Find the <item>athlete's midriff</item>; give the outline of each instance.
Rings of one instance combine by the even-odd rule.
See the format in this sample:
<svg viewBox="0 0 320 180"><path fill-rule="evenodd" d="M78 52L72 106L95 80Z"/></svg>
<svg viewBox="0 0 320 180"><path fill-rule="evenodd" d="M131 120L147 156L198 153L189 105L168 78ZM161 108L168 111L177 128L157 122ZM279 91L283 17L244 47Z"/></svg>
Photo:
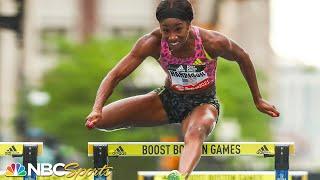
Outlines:
<svg viewBox="0 0 320 180"><path fill-rule="evenodd" d="M193 57L185 58L179 58L172 55L169 48L168 42L164 40L161 41L161 50L160 63L162 67L168 75L165 86L177 92L184 93L200 93L206 91L215 87L215 83L216 65L217 64L216 59L210 58L208 54L205 52L200 35L198 27L193 27L193 32L195 36L195 52Z"/></svg>
<svg viewBox="0 0 320 180"><path fill-rule="evenodd" d="M210 84L205 88L194 90L189 90L179 91L175 89L171 86L171 83L169 77L167 77L165 81L165 87L170 89L178 94L199 94L211 92L214 88L215 90L215 83L212 83Z"/></svg>

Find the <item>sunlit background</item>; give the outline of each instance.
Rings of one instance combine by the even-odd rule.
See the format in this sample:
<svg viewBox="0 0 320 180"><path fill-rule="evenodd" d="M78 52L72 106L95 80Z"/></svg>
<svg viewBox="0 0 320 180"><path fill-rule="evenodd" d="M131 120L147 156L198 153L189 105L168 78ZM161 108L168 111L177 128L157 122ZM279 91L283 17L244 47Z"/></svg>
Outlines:
<svg viewBox="0 0 320 180"><path fill-rule="evenodd" d="M156 28L158 24L155 18L155 10L159 0L36 0L0 0L0 141L43 141L45 146L44 154L38 161L51 163L64 162L79 162L85 167L92 166L92 160L86 156L87 141L158 141L165 140L182 141L179 126L168 126L153 128L136 128L109 133L96 131L87 131L84 125L84 119L91 110L98 85L107 72L129 51L136 39ZM320 1L314 0L190 0L194 6L195 14L194 25L219 31L235 41L249 53L258 75L259 85L264 97L278 108L281 113L280 118L272 119L256 110L251 98L250 92L236 63L219 59L217 79L217 94L222 106L222 112L217 127L208 141L291 141L296 143L296 155L290 161L290 169L295 170L307 170L312 173L320 173L320 136L319 132L320 122L320 68L319 57L320 47L318 43L320 39ZM134 73L120 84L107 103L130 96L148 92L162 85L165 75L159 66L152 58L148 58ZM138 170L169 170L177 167L177 159L137 158L121 158L110 161L117 171L114 179L125 179L132 178ZM269 159L242 158L203 158L196 170L273 170L273 163ZM0 172L13 159L0 157Z"/></svg>
<svg viewBox="0 0 320 180"><path fill-rule="evenodd" d="M304 1L300 0L283 0L279 1L275 0L272 0L270 4L271 10L271 18L270 39L272 47L275 53L284 58L291 64L298 63L306 65L314 66L320 68L318 53L320 52L320 47L318 43L320 39L320 24L317 19L320 15L319 6L320 8L320 1L308 0Z"/></svg>

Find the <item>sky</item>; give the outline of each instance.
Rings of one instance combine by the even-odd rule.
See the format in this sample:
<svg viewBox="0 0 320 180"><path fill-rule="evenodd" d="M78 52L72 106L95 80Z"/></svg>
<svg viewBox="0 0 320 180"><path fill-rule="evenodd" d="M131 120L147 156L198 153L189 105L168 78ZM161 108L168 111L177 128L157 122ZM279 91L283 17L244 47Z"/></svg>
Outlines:
<svg viewBox="0 0 320 180"><path fill-rule="evenodd" d="M320 0L271 0L271 34L270 38L271 45L273 49L279 56L284 58L288 60L292 63L297 61L303 63L307 65L312 65L320 68Z"/></svg>

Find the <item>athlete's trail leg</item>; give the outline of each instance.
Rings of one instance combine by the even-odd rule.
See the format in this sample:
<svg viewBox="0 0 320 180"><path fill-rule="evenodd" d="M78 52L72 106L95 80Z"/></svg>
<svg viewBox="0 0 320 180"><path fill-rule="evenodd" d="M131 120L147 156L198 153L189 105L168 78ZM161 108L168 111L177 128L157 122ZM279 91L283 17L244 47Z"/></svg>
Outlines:
<svg viewBox="0 0 320 180"><path fill-rule="evenodd" d="M158 94L154 92L149 93L144 95L135 96L127 98L111 103L107 105L103 108L102 117L101 121L97 122L96 127L102 129L107 129L109 130L126 127L138 127L155 126L159 125L168 124L167 115L164 109L161 101Z"/></svg>

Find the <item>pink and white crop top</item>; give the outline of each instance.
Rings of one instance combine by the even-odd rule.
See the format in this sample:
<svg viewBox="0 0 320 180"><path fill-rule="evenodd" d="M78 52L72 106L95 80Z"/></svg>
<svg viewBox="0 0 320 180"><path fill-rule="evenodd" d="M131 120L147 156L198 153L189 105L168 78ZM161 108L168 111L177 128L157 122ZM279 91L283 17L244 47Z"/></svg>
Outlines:
<svg viewBox="0 0 320 180"><path fill-rule="evenodd" d="M171 88L178 91L185 91L206 89L208 87L215 84L216 72L217 60L210 57L204 49L201 37L200 38L199 28L193 26L192 31L195 36L195 52L194 57L190 57L184 58L174 57L171 53L167 40L161 40L160 64L167 74L171 84Z"/></svg>

